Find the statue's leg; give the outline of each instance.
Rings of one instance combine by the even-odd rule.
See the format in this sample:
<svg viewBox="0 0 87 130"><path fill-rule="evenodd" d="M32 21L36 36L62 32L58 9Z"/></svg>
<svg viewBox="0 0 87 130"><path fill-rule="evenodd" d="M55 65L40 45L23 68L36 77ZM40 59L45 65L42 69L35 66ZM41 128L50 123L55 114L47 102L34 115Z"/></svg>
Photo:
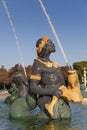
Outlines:
<svg viewBox="0 0 87 130"><path fill-rule="evenodd" d="M51 97L49 96L40 96L37 101L38 106L42 109L40 110L43 110L45 105L46 104L50 103L51 99Z"/></svg>
<svg viewBox="0 0 87 130"><path fill-rule="evenodd" d="M54 115L53 108L56 103L58 99L55 95L54 97L53 95L52 100L50 104L45 104L45 108L52 117Z"/></svg>
<svg viewBox="0 0 87 130"><path fill-rule="evenodd" d="M68 102L63 99L59 98L59 99L55 96L53 96L52 101L50 104L46 104L45 107L47 111L52 119L58 119L62 118L63 119L72 117L71 116L71 110L69 105Z"/></svg>
<svg viewBox="0 0 87 130"><path fill-rule="evenodd" d="M58 97L54 96L53 95L52 100L49 104L45 104L45 108L52 117L54 115L53 110L54 106L58 100ZM64 89L63 91L60 86L60 90L62 90L63 94L62 94L63 96L65 89L66 91L66 87L65 86L61 86L65 88ZM65 94L66 94L66 93L65 92Z"/></svg>

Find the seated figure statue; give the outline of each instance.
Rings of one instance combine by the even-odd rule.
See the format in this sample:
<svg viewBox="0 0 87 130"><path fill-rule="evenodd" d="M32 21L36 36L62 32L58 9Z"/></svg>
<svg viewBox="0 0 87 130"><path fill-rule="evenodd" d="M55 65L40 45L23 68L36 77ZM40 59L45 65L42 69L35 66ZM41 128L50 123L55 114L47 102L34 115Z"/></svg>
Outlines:
<svg viewBox="0 0 87 130"><path fill-rule="evenodd" d="M54 52L55 52L55 47L51 40L47 37L42 37L44 38L39 39L36 44L38 57L35 60L32 69L32 73L30 79L30 91L35 94L38 94L39 96L37 100L37 104L43 111L44 107L49 113L52 117L54 115L53 110L55 104L60 97L65 98L66 98L69 103L71 101L76 102L81 102L83 98L80 91L80 86L78 80L78 76L76 72L76 71L69 70L68 83L68 84L67 88L63 77L59 67L56 62L51 61L50 56L51 53ZM38 87L39 84L41 84L41 87ZM48 103L51 102L50 104ZM52 102L51 100L52 98Z"/></svg>
<svg viewBox="0 0 87 130"><path fill-rule="evenodd" d="M21 97L26 97L28 92L28 86L29 88L28 83L28 79L22 74L23 70L23 68L21 64L16 64L14 68L13 81L12 81L15 85L16 83L16 85L18 89L18 96Z"/></svg>
<svg viewBox="0 0 87 130"><path fill-rule="evenodd" d="M17 98L22 97L26 97L28 93L29 83L28 85L28 80L23 74L23 68L21 64L16 64L13 69L12 76L13 77L9 90L8 88L8 93L11 95L9 96L5 99L5 103L10 104L14 102Z"/></svg>
<svg viewBox="0 0 87 130"><path fill-rule="evenodd" d="M14 101L11 106L9 116L10 114L10 118L15 119L20 119L36 117L37 118L49 119L70 118L71 114L71 110L69 104L70 101L77 102L81 102L83 98L80 92L79 84L78 80L78 76L76 72L77 71L74 71L70 70L68 74L68 85L66 86L65 80L63 76L60 68L57 63L51 60L50 58L50 54L56 51L55 47L53 43L49 38L49 37L46 36L41 38L36 42L37 54L38 57L34 60L34 62L32 66L32 70L30 78L29 87L29 89L25 95L24 97L21 93L21 88L20 90L22 84L20 84L19 91L19 98ZM17 77L17 80L14 81L18 82L19 81L18 78L20 77Z"/></svg>
<svg viewBox="0 0 87 130"><path fill-rule="evenodd" d="M51 53L56 51L55 47L51 40L47 37L43 37L38 40L36 44L37 52L38 57L35 59L32 67L32 72L30 78L30 92L35 94L37 95L38 93L39 97L37 99L37 105L43 110L45 108L45 104L49 103L51 100L53 95L57 96L59 99L62 94L62 92L59 88L61 87L59 86L65 85L64 77L63 76L57 63L52 61L51 62L50 55ZM37 87L40 85L42 87Z"/></svg>

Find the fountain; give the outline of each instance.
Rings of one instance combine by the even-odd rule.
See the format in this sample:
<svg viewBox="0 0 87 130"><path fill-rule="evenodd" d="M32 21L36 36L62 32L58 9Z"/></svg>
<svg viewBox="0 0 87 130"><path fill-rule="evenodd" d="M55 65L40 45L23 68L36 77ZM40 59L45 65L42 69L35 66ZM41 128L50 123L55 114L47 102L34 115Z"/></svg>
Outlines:
<svg viewBox="0 0 87 130"><path fill-rule="evenodd" d="M5 114L6 113L8 115L5 115L7 122L4 123L8 123L2 127L1 125L2 129L6 127L7 124L7 127L9 128L5 128L7 129L22 128L23 130L25 129L27 130L29 128L33 129L35 126L29 127L31 126L32 122L36 125L36 127L36 128L41 129L40 125L39 127L40 122L39 119L41 120L41 118L43 123L46 120L46 123L44 123L44 130L53 128L54 129L55 127L61 129L64 127L64 130L67 129L73 130L73 128L77 129L85 122L84 126L85 130L86 130L87 127L86 118L84 114L83 113L84 117L83 119L81 115L77 114L80 113L82 113L82 110L86 110L86 107L85 107L80 104L75 104L75 109L73 107L72 103L67 102L61 97L56 103L54 107L53 112L56 113L52 116L49 115L48 111L44 110L45 111L41 111L38 113L34 114L30 112L35 106L36 105L36 101L32 97L31 93L27 93L29 94L24 98L25 97L18 97L17 92L19 91L17 90L15 91L15 95L13 95L13 91L10 91L11 95L11 96L6 98L5 101L5 102L10 104L11 102L11 106L7 104L5 104L1 101L0 104L1 102L1 113ZM6 6L4 2L4 0L2 0L4 6L6 10L9 20L10 23L13 30L14 35L16 39L17 45L20 51L20 49L19 42L15 32L15 27L14 29L13 23L10 16ZM49 23L56 38L57 42L58 42L65 60L68 65L68 61L66 57L60 42L58 37L53 26L51 21L49 21ZM24 123L20 125L20 122L18 127L18 125L14 126L15 123L11 123L10 120L10 119L23 120L21 119L28 120L28 123L30 126L26 125L27 124L23 122ZM48 15L46 11L44 12L48 20L50 20ZM72 91L70 91L68 92L72 92L73 88L69 86L71 88L66 88L66 90L68 89ZM58 119L57 121L48 120L50 119ZM42 2L41 4L41 0L38 1L40 2L42 7L44 7L43 4ZM80 123L75 124L77 123L75 122L79 120L80 118ZM67 119L64 121L65 120L59 121L59 118L60 119ZM0 116L0 119L3 119L3 116ZM71 124L70 123L70 118L72 119ZM2 108L3 104L4 104L4 109ZM3 109L4 110L5 108L5 112L2 112ZM73 110L74 110L74 112L74 114L72 114ZM3 121L0 122L2 124ZM76 109L77 110L79 111L75 111ZM70 97L69 100L71 100ZM62 90L64 91L63 88ZM32 120L30 119L33 119L33 121ZM61 125L62 122L62 127ZM21 55L20 57L22 57ZM65 96L64 94L63 96ZM16 90L16 87L15 88ZM6 109L7 108L9 109ZM44 121L43 120L44 118Z"/></svg>
<svg viewBox="0 0 87 130"><path fill-rule="evenodd" d="M69 102L74 102L78 103L82 102L83 98L81 94L80 87L80 85L78 79L77 71L75 70L69 70L68 73L68 84L66 87L65 81L60 69L56 63L50 60L50 54L53 52L55 52L55 47L51 40L50 41L49 37L46 36L41 38L36 42L36 46L38 58L35 59L32 68L32 72L29 80L29 84L28 81L26 84L26 79L21 74L21 66L19 65L15 65L15 72L13 78L13 80L15 84L12 84L12 89L11 87L9 91L11 94L11 96L6 98L5 103L6 101L10 103L11 103L10 111L9 114L9 118L14 119L29 119L33 118L50 119L63 119L68 118L68 120L71 116L71 110L69 104ZM27 86L28 88L28 92L26 92L24 91L27 91L24 86ZM27 94L24 97L24 92ZM38 110L36 106L36 105L38 105ZM32 113L32 109L34 109L33 111Z"/></svg>

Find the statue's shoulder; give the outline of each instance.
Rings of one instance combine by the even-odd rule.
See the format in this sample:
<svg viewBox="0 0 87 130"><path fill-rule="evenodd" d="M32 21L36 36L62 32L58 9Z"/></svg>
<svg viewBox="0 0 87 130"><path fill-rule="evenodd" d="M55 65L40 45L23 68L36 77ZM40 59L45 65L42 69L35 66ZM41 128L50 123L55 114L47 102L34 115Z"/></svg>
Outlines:
<svg viewBox="0 0 87 130"><path fill-rule="evenodd" d="M42 72L43 68L43 64L40 62L38 62L40 61L36 59L38 58L34 59L34 61L32 67L32 74L40 74Z"/></svg>
<svg viewBox="0 0 87 130"><path fill-rule="evenodd" d="M37 68L41 66L43 66L43 64L39 58L35 58L33 63L33 67Z"/></svg>
<svg viewBox="0 0 87 130"><path fill-rule="evenodd" d="M56 68L58 68L58 66L57 62L52 61L48 62L50 61L47 62L46 60L46 62L38 58L37 58L34 60L40 64L45 65L47 67L52 67L52 66Z"/></svg>

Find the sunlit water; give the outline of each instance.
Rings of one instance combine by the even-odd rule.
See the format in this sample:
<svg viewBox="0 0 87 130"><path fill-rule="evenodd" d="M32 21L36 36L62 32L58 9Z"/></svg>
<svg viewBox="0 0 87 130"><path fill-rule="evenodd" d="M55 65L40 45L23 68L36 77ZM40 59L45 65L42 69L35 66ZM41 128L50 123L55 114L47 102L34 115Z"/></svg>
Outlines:
<svg viewBox="0 0 87 130"><path fill-rule="evenodd" d="M87 107L86 105L78 104L70 103L71 110L72 112L71 119L61 120L50 120L52 121L48 120L31 120L33 119L26 121L13 121L9 120L9 110L10 106L6 104L2 101L0 101L0 130L87 130Z"/></svg>

